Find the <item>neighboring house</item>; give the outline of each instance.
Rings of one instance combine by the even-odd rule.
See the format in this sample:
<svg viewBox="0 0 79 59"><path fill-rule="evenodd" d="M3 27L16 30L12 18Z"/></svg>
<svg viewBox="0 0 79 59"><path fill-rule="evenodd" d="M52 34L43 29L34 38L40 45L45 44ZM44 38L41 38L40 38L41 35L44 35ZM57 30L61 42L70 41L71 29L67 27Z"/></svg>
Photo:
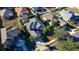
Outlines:
<svg viewBox="0 0 79 59"><path fill-rule="evenodd" d="M36 37L42 36L41 35L40 31L41 32L43 30L44 26L40 21L38 18L32 18L28 20L30 21L25 24L26 28L29 32L31 36Z"/></svg>
<svg viewBox="0 0 79 59"><path fill-rule="evenodd" d="M69 32L71 36L73 36L77 39L79 39L79 29L77 30L75 29L79 28L79 16L74 14L76 13L75 12L62 10L62 12L60 12L60 15L65 22L68 23L68 24L63 27ZM75 30L76 30L76 31L75 32Z"/></svg>
<svg viewBox="0 0 79 59"><path fill-rule="evenodd" d="M68 23L73 22L79 24L79 16L77 15L76 14L76 13L72 11L67 11L64 10L60 11L60 17L62 17L62 19Z"/></svg>
<svg viewBox="0 0 79 59"><path fill-rule="evenodd" d="M59 15L60 13L60 18L61 16L63 20L69 23L70 19L71 18L73 14L68 11L63 10L61 11L60 11Z"/></svg>
<svg viewBox="0 0 79 59"><path fill-rule="evenodd" d="M46 13L42 15L41 16L45 22L49 23L50 26L52 24L52 20L54 20L54 15L51 13Z"/></svg>
<svg viewBox="0 0 79 59"><path fill-rule="evenodd" d="M57 17L51 13L49 12L50 13L46 13L42 15L41 16L45 22L46 22L50 25L52 25L52 20L57 21L55 22L59 21L57 22L61 25L59 26L63 26L67 23L65 21L58 17ZM56 18L55 19L55 17L56 17Z"/></svg>

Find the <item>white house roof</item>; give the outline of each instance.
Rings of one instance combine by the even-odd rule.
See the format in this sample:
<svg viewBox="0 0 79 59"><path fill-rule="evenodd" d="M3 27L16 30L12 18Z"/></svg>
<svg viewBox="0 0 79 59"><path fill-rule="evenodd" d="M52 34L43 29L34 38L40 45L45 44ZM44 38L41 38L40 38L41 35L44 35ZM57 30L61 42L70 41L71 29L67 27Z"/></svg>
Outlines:
<svg viewBox="0 0 79 59"><path fill-rule="evenodd" d="M45 20L52 20L53 18L53 14L50 13L47 13L43 14L44 21Z"/></svg>
<svg viewBox="0 0 79 59"><path fill-rule="evenodd" d="M70 14L69 11L62 10L61 12L60 10L60 14L59 12L60 16L64 19L63 20L67 21L70 20L70 19L72 16L71 12Z"/></svg>

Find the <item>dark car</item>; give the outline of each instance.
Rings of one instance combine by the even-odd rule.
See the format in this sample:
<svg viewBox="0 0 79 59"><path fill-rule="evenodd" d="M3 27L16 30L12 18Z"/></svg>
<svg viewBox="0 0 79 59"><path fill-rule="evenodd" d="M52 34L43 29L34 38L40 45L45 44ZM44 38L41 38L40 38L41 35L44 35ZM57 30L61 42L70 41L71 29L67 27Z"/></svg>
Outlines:
<svg viewBox="0 0 79 59"><path fill-rule="evenodd" d="M5 19L10 20L15 18L16 17L16 13L10 9L5 9L5 11L3 17Z"/></svg>

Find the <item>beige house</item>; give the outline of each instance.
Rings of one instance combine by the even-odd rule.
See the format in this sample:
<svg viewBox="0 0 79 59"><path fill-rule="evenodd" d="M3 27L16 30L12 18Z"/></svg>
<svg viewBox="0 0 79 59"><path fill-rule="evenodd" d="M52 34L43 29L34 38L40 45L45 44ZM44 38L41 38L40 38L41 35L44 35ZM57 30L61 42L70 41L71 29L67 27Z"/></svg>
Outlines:
<svg viewBox="0 0 79 59"><path fill-rule="evenodd" d="M43 20L47 21L51 26L52 22L52 21L54 17L52 13L46 13L40 16L44 19Z"/></svg>

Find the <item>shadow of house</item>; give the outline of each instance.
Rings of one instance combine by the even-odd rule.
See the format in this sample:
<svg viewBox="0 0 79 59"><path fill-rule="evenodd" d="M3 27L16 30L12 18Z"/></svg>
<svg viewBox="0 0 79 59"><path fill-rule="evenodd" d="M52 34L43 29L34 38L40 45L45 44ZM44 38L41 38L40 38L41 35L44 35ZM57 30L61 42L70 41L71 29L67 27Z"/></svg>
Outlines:
<svg viewBox="0 0 79 59"><path fill-rule="evenodd" d="M55 33L54 32L53 29L52 31L46 32L46 34L44 35L51 36Z"/></svg>
<svg viewBox="0 0 79 59"><path fill-rule="evenodd" d="M77 16L76 17L75 12L71 11L67 11L63 10L61 12L60 10L60 15L64 21L66 21L68 23L73 22L77 24L79 23L79 16Z"/></svg>
<svg viewBox="0 0 79 59"><path fill-rule="evenodd" d="M4 44L4 46L6 46L5 50L6 49L8 49L10 51L27 51L28 49L25 43L25 37L26 36L22 35L17 36L19 37L15 36L14 39L7 39Z"/></svg>
<svg viewBox="0 0 79 59"><path fill-rule="evenodd" d="M78 25L79 25L79 16L76 16L74 15L70 18L71 20L72 21Z"/></svg>
<svg viewBox="0 0 79 59"><path fill-rule="evenodd" d="M78 42L79 40L79 38L78 38L74 36L72 36L74 41Z"/></svg>
<svg viewBox="0 0 79 59"><path fill-rule="evenodd" d="M46 39L41 32L42 32L42 31L44 27L44 26L40 21L39 19L34 17L35 18L31 18L30 17L29 22L26 23L25 26L28 31L32 37L32 39L27 40L27 43L25 43L29 45L29 49L30 47L31 49L30 42L35 43L33 42L39 42L37 41L41 42L45 42L46 40ZM35 45L36 44L34 44L33 49ZM44 37L41 37L42 36ZM32 41L30 41L30 40L31 40ZM28 41L29 41L29 42L28 43Z"/></svg>

